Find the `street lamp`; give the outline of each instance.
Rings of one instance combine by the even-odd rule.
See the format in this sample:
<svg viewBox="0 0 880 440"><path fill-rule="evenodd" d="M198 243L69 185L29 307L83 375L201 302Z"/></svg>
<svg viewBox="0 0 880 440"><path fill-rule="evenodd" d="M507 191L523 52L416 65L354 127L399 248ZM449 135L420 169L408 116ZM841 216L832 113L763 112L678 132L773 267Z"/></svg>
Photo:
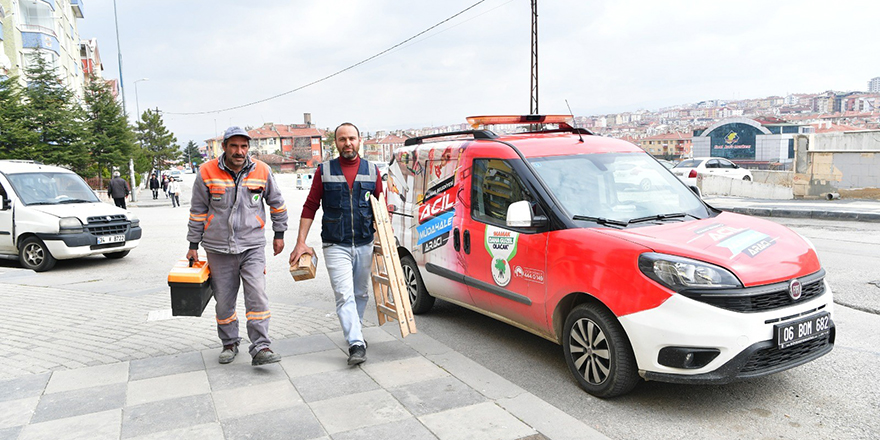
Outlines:
<svg viewBox="0 0 880 440"><path fill-rule="evenodd" d="M149 79L147 78L141 78L141 79L134 81L135 88L136 94L136 106L137 110L136 121L140 119L139 104L138 94L137 89L137 83L143 81L149 81Z"/></svg>

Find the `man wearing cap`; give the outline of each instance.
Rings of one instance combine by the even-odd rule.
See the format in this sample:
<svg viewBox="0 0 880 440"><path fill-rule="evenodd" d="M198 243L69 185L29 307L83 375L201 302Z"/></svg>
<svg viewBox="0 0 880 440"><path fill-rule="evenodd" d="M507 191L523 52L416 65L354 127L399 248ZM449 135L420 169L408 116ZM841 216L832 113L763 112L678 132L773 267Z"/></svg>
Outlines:
<svg viewBox="0 0 880 440"><path fill-rule="evenodd" d="M322 228L323 255L335 296L337 314L349 347L348 365L356 365L366 361L366 344L362 332L362 320L369 297L369 285L371 269L374 228L372 211L369 196L379 197L382 192L382 181L377 166L359 157L360 140L358 128L350 123L343 123L335 129L335 142L340 157L322 164L317 168L310 191L302 211L296 245L290 257L290 263L294 265L305 252L313 256L315 251L304 243L318 208L323 205Z"/></svg>
<svg viewBox="0 0 880 440"><path fill-rule="evenodd" d="M271 351L268 330L270 314L265 287L265 228L266 221L265 204L269 205L274 234L273 245L274 255L278 255L284 248L283 234L287 227L288 216L284 201L269 166L248 156L250 136L242 128L233 126L225 131L222 144L223 155L200 166L193 188L187 239L190 244L186 258L198 261L197 250L200 242L206 252L211 274L211 284L216 302L216 315L218 334L224 347L218 358L221 364L231 363L237 354L240 338L236 306L238 289L243 281L248 335L251 342L249 349L253 365L261 365L280 361L281 356Z"/></svg>
<svg viewBox="0 0 880 440"><path fill-rule="evenodd" d="M120 171L113 171L113 177L110 181L108 187L108 194L114 201L117 206L123 209L126 209L125 199L129 194L130 190L127 182L120 177Z"/></svg>

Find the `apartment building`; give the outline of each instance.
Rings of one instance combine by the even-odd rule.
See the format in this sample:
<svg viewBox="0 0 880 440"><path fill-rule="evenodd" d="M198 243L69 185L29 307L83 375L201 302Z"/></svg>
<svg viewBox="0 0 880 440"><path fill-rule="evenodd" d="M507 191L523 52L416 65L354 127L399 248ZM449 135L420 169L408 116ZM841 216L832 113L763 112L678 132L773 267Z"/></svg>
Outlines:
<svg viewBox="0 0 880 440"><path fill-rule="evenodd" d="M677 159L690 156L692 137L690 133L667 133L648 137L638 140L638 145L644 150L653 156L666 159Z"/></svg>
<svg viewBox="0 0 880 440"><path fill-rule="evenodd" d="M77 21L84 18L83 7L83 0L0 0L0 37L3 48L0 58L0 75L5 76L18 75L23 86L27 84L23 73L38 55L46 60L66 86L79 98L83 97L84 74L81 65L81 52Z"/></svg>

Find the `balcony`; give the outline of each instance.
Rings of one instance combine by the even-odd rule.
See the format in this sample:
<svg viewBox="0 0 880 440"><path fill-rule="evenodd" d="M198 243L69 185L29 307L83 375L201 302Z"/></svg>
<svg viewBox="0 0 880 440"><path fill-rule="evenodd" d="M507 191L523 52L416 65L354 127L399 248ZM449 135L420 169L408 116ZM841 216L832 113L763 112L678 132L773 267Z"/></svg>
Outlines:
<svg viewBox="0 0 880 440"><path fill-rule="evenodd" d="M45 26L33 24L21 24L20 27L22 34L26 33L40 33L48 35L57 38L57 35L54 29Z"/></svg>
<svg viewBox="0 0 880 440"><path fill-rule="evenodd" d="M71 7L73 10L74 14L77 18L82 19L84 18L82 0L70 0Z"/></svg>
<svg viewBox="0 0 880 440"><path fill-rule="evenodd" d="M51 35L43 32L33 32L21 31L22 39L22 45L24 48L41 49L50 50L60 55L60 45L58 40L54 35L54 31Z"/></svg>

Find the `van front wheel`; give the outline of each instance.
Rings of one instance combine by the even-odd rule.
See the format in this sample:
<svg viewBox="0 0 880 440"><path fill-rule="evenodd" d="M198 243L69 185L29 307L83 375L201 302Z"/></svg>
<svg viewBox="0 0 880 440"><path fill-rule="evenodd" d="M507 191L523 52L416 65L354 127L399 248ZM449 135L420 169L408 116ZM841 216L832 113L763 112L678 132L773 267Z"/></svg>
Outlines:
<svg viewBox="0 0 880 440"><path fill-rule="evenodd" d="M599 304L580 304L572 310L565 322L562 344L569 369L581 387L590 394L602 398L609 398L625 394L633 389L639 380L635 359L628 339L622 327L613 315Z"/></svg>
<svg viewBox="0 0 880 440"><path fill-rule="evenodd" d="M424 285L416 263L412 257L407 255L400 259L404 277L404 279L411 304L411 308L414 314L419 314L427 312L431 309L436 299L428 293Z"/></svg>
<svg viewBox="0 0 880 440"><path fill-rule="evenodd" d="M48 250L43 241L36 237L29 237L22 242L19 251L19 258L21 265L27 269L33 270L37 272L47 271L54 267L56 260Z"/></svg>

